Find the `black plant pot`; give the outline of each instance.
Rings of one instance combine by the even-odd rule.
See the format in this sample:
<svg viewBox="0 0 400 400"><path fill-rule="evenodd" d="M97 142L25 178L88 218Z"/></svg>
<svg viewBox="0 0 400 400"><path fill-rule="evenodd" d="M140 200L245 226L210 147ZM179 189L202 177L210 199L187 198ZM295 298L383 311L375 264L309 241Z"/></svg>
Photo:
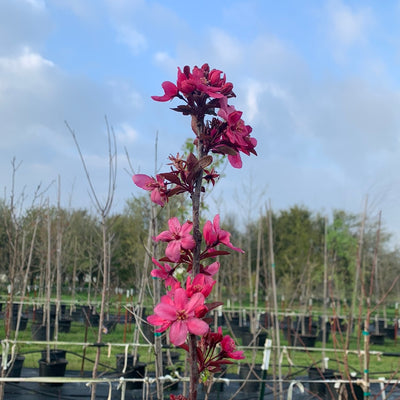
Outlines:
<svg viewBox="0 0 400 400"><path fill-rule="evenodd" d="M240 332L240 337L242 341L242 345L245 346L251 346L249 345L255 346L256 344L257 338L249 331L248 330Z"/></svg>
<svg viewBox="0 0 400 400"><path fill-rule="evenodd" d="M250 331L248 326L241 326L231 325L232 331L234 335L236 338L240 338L242 334L242 333Z"/></svg>
<svg viewBox="0 0 400 400"><path fill-rule="evenodd" d="M364 398L364 392L361 386L357 385L354 383L345 383L347 384L342 384L339 389L339 395L342 400L363 400ZM354 394L353 396L353 392L354 390Z"/></svg>
<svg viewBox="0 0 400 400"><path fill-rule="evenodd" d="M117 354L116 355L116 368L117 372L121 373L123 371L125 363L125 354L123 353L119 353ZM131 354L126 355L127 359L126 370L132 369L133 368L134 356ZM137 363L139 360L139 354L137 354Z"/></svg>
<svg viewBox="0 0 400 400"><path fill-rule="evenodd" d="M99 318L100 318L99 314L95 313L93 313L93 311L90 307L86 306L85 305L82 309L83 320L85 324L89 326L98 327L99 323Z"/></svg>
<svg viewBox="0 0 400 400"><path fill-rule="evenodd" d="M59 332L65 333L69 333L71 328L71 324L72 320L70 319L64 318L59 320L58 325Z"/></svg>
<svg viewBox="0 0 400 400"><path fill-rule="evenodd" d="M284 338L288 341L289 346L290 345L293 343L293 339L295 335L295 334L292 328L288 327L289 326L284 326L282 329L283 334Z"/></svg>
<svg viewBox="0 0 400 400"><path fill-rule="evenodd" d="M43 316L45 311L41 308L35 310L33 315L35 323L42 323L43 321ZM52 323L54 322L55 318L55 313L51 312L50 315L50 319Z"/></svg>
<svg viewBox="0 0 400 400"><path fill-rule="evenodd" d="M318 332L317 341L321 341L322 343L323 339L323 330L321 327L320 330ZM326 341L330 340L329 339L330 331L330 327L329 329L327 328L325 332L326 334ZM328 328L328 323L327 326Z"/></svg>
<svg viewBox="0 0 400 400"><path fill-rule="evenodd" d="M246 330L241 332L240 336L242 340L242 345L245 346L264 346L265 341L267 337L267 332L263 331L260 332L255 335L252 333L247 329Z"/></svg>
<svg viewBox="0 0 400 400"><path fill-rule="evenodd" d="M388 338L394 340L396 337L396 328L393 326L392 326L384 329L385 335Z"/></svg>
<svg viewBox="0 0 400 400"><path fill-rule="evenodd" d="M272 327L273 325L273 318L271 314L269 313L262 313L260 317L260 325L265 328L268 329Z"/></svg>
<svg viewBox="0 0 400 400"><path fill-rule="evenodd" d="M80 322L84 322L84 317L83 312L81 306L77 306L71 311L70 309L70 317L71 317L73 321Z"/></svg>
<svg viewBox="0 0 400 400"><path fill-rule="evenodd" d="M179 352L169 351L169 357L167 352L163 352L162 355L162 361L165 368L165 374L167 374L175 378L176 377L175 372L176 371L180 372L181 370L181 366L176 364L179 364L179 360L180 354ZM164 387L168 390L177 390L179 386L179 381L174 382L166 381Z"/></svg>
<svg viewBox="0 0 400 400"><path fill-rule="evenodd" d="M268 333L266 331L262 331L258 333L257 340L257 346L262 347L265 345L265 342L268 337Z"/></svg>
<svg viewBox="0 0 400 400"><path fill-rule="evenodd" d="M16 355L15 359L14 360L9 366L6 371L5 376L10 377L20 377L23 366L24 360L25 360L25 356L20 355ZM8 363L11 359L11 355L8 355ZM2 361L2 358L0 355L0 365Z"/></svg>
<svg viewBox="0 0 400 400"><path fill-rule="evenodd" d="M315 381L332 380L336 378L335 370L327 369L323 372L320 368L311 367L308 371L308 375L311 381L309 384L309 389L311 393L322 399L337 399L337 394L334 382L312 382L314 379Z"/></svg>
<svg viewBox="0 0 400 400"><path fill-rule="evenodd" d="M137 379L144 378L146 374L146 364L141 362L137 362L135 366L132 366L124 373L120 375L126 379ZM142 389L143 387L143 382L138 381L140 382L127 382L126 385L126 389L129 390L138 389Z"/></svg>
<svg viewBox="0 0 400 400"><path fill-rule="evenodd" d="M62 377L65 375L66 367L68 363L67 359L60 359L53 361L49 363L43 359L39 359L39 377ZM60 382L61 383L43 383L46 385L56 386L60 386L64 383Z"/></svg>
<svg viewBox="0 0 400 400"><path fill-rule="evenodd" d="M178 352L170 351L169 353L169 357L171 361L172 365L174 365L179 361L180 353ZM166 365L169 363L168 354L167 352L163 352L162 355L162 360L164 365Z"/></svg>
<svg viewBox="0 0 400 400"><path fill-rule="evenodd" d="M49 353L50 353L50 361L55 361L61 359L66 359L66 355L67 351L62 349L51 349ZM47 350L42 350L41 352L41 356L42 356L41 360L46 360L47 358Z"/></svg>
<svg viewBox="0 0 400 400"><path fill-rule="evenodd" d="M251 369L251 365L243 364L240 368L239 378L248 381L243 385L242 390L244 392L257 392L260 390L262 374L261 365L254 365L254 369Z"/></svg>
<svg viewBox="0 0 400 400"><path fill-rule="evenodd" d="M106 331L106 333L109 333L114 332L118 322L117 320L110 320L108 321L104 321L104 327Z"/></svg>
<svg viewBox="0 0 400 400"><path fill-rule="evenodd" d="M295 343L297 346L310 347L315 347L315 344L317 337L316 335L304 335L298 334L300 335L297 335Z"/></svg>
<svg viewBox="0 0 400 400"><path fill-rule="evenodd" d="M20 323L19 327L19 331L22 331L26 330L28 319L28 317L21 315ZM11 329L15 331L17 326L17 315L13 315L13 316L11 320Z"/></svg>
<svg viewBox="0 0 400 400"><path fill-rule="evenodd" d="M370 337L370 343L376 345L384 345L385 334L371 334Z"/></svg>
<svg viewBox="0 0 400 400"><path fill-rule="evenodd" d="M166 366L165 369L165 374L169 375L174 378L176 378L175 372L176 370L179 374L181 372L181 368L180 366L176 367L170 366ZM165 389L170 391L174 391L178 389L179 387L179 380L174 382L170 381L165 381L164 386Z"/></svg>
<svg viewBox="0 0 400 400"><path fill-rule="evenodd" d="M98 327L99 326L99 322L100 316L99 314L90 314L89 318L89 322L90 326L94 327Z"/></svg>
<svg viewBox="0 0 400 400"><path fill-rule="evenodd" d="M230 322L230 324L232 327L235 326L239 326L239 316L237 315L232 315Z"/></svg>
<svg viewBox="0 0 400 400"><path fill-rule="evenodd" d="M32 334L32 338L33 340L42 341L46 341L47 339L47 326L40 323L32 323L31 330ZM50 325L50 338L48 339L52 340L54 336L54 325Z"/></svg>

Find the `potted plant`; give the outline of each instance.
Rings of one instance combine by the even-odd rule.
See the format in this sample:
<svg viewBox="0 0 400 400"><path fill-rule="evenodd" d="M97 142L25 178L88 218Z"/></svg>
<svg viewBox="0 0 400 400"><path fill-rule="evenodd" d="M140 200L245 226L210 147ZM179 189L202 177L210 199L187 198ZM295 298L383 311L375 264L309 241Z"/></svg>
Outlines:
<svg viewBox="0 0 400 400"><path fill-rule="evenodd" d="M121 353L116 355L116 369L118 374L124 378L129 379L143 379L146 375L146 363L139 362L139 357L135 358L132 354ZM144 383L139 381L137 382L126 382L126 389L130 390L137 389L142 389Z"/></svg>
<svg viewBox="0 0 400 400"><path fill-rule="evenodd" d="M37 330L41 329L45 331L45 336L48 343L45 350L42 353L42 358L38 360L39 366L39 376L44 377L64 377L68 362L65 358L66 352L63 350L51 349L49 343L52 339L51 308L50 300L51 294L51 278L50 280L51 272L51 227L50 212L48 212L47 228L48 240L47 247L48 245L48 250L46 268L47 283L46 288L46 305L43 317L43 326ZM56 307L55 319L58 318L59 307ZM60 246L58 234L57 236L57 246ZM51 385L60 385L63 383L51 383ZM59 229L57 229L58 233Z"/></svg>

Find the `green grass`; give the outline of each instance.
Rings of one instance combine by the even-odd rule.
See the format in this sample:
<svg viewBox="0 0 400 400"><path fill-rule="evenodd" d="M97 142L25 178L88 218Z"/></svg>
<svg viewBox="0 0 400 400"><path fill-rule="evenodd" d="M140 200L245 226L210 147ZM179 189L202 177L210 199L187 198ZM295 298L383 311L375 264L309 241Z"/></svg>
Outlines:
<svg viewBox="0 0 400 400"><path fill-rule="evenodd" d="M393 378L398 376L400 369L400 339L397 343L393 340L385 338L385 345L370 345L370 354L369 372L371 379L376 379L380 377ZM345 365L348 365L349 372L356 372L357 376L361 376L364 370L364 358L358 354L357 350L360 346L355 332L351 337L349 349L350 351L346 360L343 343L344 339L337 335L337 342L335 345L331 337L327 342L324 356L329 358L328 364L328 368L339 372L345 377ZM289 347L287 342L281 334L281 350L285 345L287 352L283 355L281 364L283 376L307 375L307 369L311 366L322 367L323 353L321 349L322 343L316 342L315 348L307 350L303 349L294 349ZM259 347L257 351L251 350L245 350L246 359L240 362L254 362L261 364L263 359L263 349ZM275 359L273 354L271 354L270 368L268 372L272 373L274 361L277 367L279 360L279 354ZM372 352L385 353L399 353L397 357L386 356L382 354L375 354ZM361 337L360 350L363 350L363 337ZM273 343L274 350L277 350Z"/></svg>
<svg viewBox="0 0 400 400"><path fill-rule="evenodd" d="M97 327L89 327L86 332L87 336L86 343L90 344L86 348L81 344L85 342L85 324L72 321L70 333L59 333L58 342L70 342L66 344L58 344L58 348L67 350L68 370L81 370L84 351L86 358L83 367L85 371L91 371L93 366L91 360L95 359L97 348L90 345L97 343ZM116 354L124 353L126 344L130 344L129 353L133 351L133 341L134 323L129 325L118 324L113 332L103 335L102 341L105 346L101 348L100 371L105 373L114 371L116 366ZM308 367L312 365L321 366L323 354L319 348L314 351L297 350L287 347L287 354L282 357L282 371L284 376L299 375L306 375ZM384 376L388 378L392 377L394 372L400 370L400 357L390 357L371 354L370 359L369 371L372 379ZM336 349L336 351L325 351L325 357L329 357L329 368L339 371L344 372L345 354L342 350L344 340L337 335L335 345L331 334L327 344L327 349ZM41 357L41 351L47 348L44 342L39 344L25 343L18 343L17 351L25 356L24 368L36 368ZM385 337L385 342L384 346L370 345L370 350L385 353L400 353L400 339L398 343ZM154 353L152 347L140 346L138 350L140 361L147 363L149 371L154 371ZM356 372L360 375L364 369L363 362L363 357L350 353L348 359L349 370ZM263 347L256 350L245 349L246 360L240 362L252 362L261 363L263 358ZM26 330L19 332L18 340L22 342L32 342L31 326L33 322L29 321ZM355 332L350 339L350 350L357 350L359 346ZM272 364L278 362L279 355L271 355L271 366L268 373L272 373ZM228 367L228 372L237 372L238 362ZM181 352L181 360L185 359L184 350L174 348L173 351ZM281 346L288 346L287 341L281 335ZM4 324L0 325L0 335L4 338ZM363 337L362 335L360 345L363 351ZM316 342L316 348L322 346L321 342ZM289 364L288 356L294 365ZM139 343L145 344L144 338ZM127 338L124 344L124 334ZM114 345L109 347L109 343ZM11 336L13 339L14 331Z"/></svg>
<svg viewBox="0 0 400 400"><path fill-rule="evenodd" d="M90 361L95 359L97 347L90 345L97 343L97 327L89 327L87 331L87 340L85 341L85 327L83 323L73 321L71 325L71 329L69 333L59 333L58 338L58 342L70 342L67 344L64 343L57 345L57 348L67 350L68 369L73 370L81 370L82 366L82 359L84 352L86 358L84 364L84 369L89 372L92 368L94 364ZM104 345L101 349L100 370L104 372L112 372L116 366L116 354L125 352L125 344L123 340L124 334L124 325L118 324L113 332L107 334L103 334L102 342ZM20 342L32 342L31 325L33 324L29 321L26 330L19 332L18 339L17 352L25 356L24 367L31 368L36 368L41 357L41 351L46 349L46 342L37 344ZM154 358L150 347L139 347L139 351L140 361L151 362ZM133 343L133 333L134 325L126 327L126 344ZM115 344L121 344L121 346L112 345L110 352L108 343ZM0 331L4 338L4 324ZM129 346L129 355L132 351L133 346ZM83 343L88 343L89 346L82 346ZM50 348L56 348L56 345L50 345ZM145 344L144 339L139 342ZM11 339L14 333L12 332Z"/></svg>

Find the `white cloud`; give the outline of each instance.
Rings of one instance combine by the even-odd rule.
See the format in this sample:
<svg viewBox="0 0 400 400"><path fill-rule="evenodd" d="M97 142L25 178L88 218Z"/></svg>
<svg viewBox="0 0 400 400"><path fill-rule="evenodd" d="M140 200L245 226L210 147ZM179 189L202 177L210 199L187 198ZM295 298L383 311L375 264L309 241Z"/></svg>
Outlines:
<svg viewBox="0 0 400 400"><path fill-rule="evenodd" d="M128 123L121 123L115 131L116 137L119 142L123 144L128 144L130 145L135 142L138 137L138 134L136 130Z"/></svg>
<svg viewBox="0 0 400 400"><path fill-rule="evenodd" d="M147 40L145 36L141 33L131 26L125 25L117 26L117 40L122 43L129 47L133 54L137 55L138 54L147 48Z"/></svg>
<svg viewBox="0 0 400 400"><path fill-rule="evenodd" d="M171 72L172 73L176 72L177 66L177 60L172 57L168 54L168 52L163 51L159 51L155 53L154 58L155 61L158 66Z"/></svg>
<svg viewBox="0 0 400 400"><path fill-rule="evenodd" d="M17 74L23 71L31 70L32 71L38 71L42 69L48 67L54 67L54 63L46 59L39 54L26 47L25 47L20 55L13 57L0 57L0 68L2 68L3 72L11 73L15 73Z"/></svg>
<svg viewBox="0 0 400 400"><path fill-rule="evenodd" d="M218 55L221 65L235 65L242 64L243 60L243 53L242 44L236 39L231 35L220 29L216 28L212 28L209 33L209 42L210 50Z"/></svg>
<svg viewBox="0 0 400 400"><path fill-rule="evenodd" d="M79 18L83 19L86 21L91 21L101 9L101 4L98 4L96 8L93 2L88 1L74 0L50 0L54 6L63 9L67 9ZM35 1L37 0L32 0Z"/></svg>
<svg viewBox="0 0 400 400"><path fill-rule="evenodd" d="M42 10L46 8L44 0L25 0L25 2L32 6Z"/></svg>
<svg viewBox="0 0 400 400"><path fill-rule="evenodd" d="M331 38L336 45L345 50L356 44L363 44L367 43L369 31L374 22L373 14L370 8L366 7L355 9L339 0L333 0L328 3L328 16L329 20L328 29L330 29L330 34Z"/></svg>
<svg viewBox="0 0 400 400"><path fill-rule="evenodd" d="M44 38L50 31L52 27L51 21L44 3L38 0L15 0L11 1L8 0L4 1L0 1L0 56L9 56L17 54L25 47L36 49L41 43Z"/></svg>

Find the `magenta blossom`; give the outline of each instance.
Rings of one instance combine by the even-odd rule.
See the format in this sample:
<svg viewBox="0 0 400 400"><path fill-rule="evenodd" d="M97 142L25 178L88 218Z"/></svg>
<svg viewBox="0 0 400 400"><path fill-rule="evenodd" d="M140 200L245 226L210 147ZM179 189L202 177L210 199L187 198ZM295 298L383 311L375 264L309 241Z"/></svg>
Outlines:
<svg viewBox="0 0 400 400"><path fill-rule="evenodd" d="M190 299L187 295L186 290L182 288L175 289L173 298L167 296L163 296L160 303L154 308L155 314L148 316L147 320L151 325L160 326L155 332L162 332L170 328L169 334L171 343L177 346L182 345L186 340L188 333L203 336L209 329L209 325L202 320L196 317L196 309L204 307L205 297L200 293L195 293Z"/></svg>
<svg viewBox="0 0 400 400"><path fill-rule="evenodd" d="M142 174L137 174L132 177L134 183L139 187L143 189L151 192L151 201L158 205L163 206L168 200L166 193L167 190L165 184L163 177L160 175L156 175L156 180L152 177Z"/></svg>
<svg viewBox="0 0 400 400"><path fill-rule="evenodd" d="M189 66L184 66L183 71L178 66L177 81L176 85L169 81L162 82L162 87L164 91L164 95L160 96L152 96L153 100L164 102L173 99L174 97L187 98L195 94L198 95L204 94L209 97L215 99L227 96L231 97L235 95L232 93L233 85L231 82L226 82L226 76L222 71L215 69L210 70L208 64L205 64L200 68L196 66L191 70Z"/></svg>
<svg viewBox="0 0 400 400"><path fill-rule="evenodd" d="M187 250L193 249L195 246L195 242L193 238L189 233L192 229L192 222L187 221L181 226L177 217L174 217L168 220L169 229L168 231L164 231L154 238L155 241L159 241L168 242L168 244L165 253L168 258L173 262L179 262L182 249Z"/></svg>
<svg viewBox="0 0 400 400"><path fill-rule="evenodd" d="M210 284L215 281L211 278L219 271L220 265L220 263L216 261L216 262L213 263L206 267L200 266L200 272L205 278L205 283Z"/></svg>
<svg viewBox="0 0 400 400"><path fill-rule="evenodd" d="M173 98L178 95L178 89L176 85L171 82L167 81L166 81L162 83L162 87L164 90L164 95L162 96L152 96L153 100L162 102L171 100Z"/></svg>
<svg viewBox="0 0 400 400"><path fill-rule="evenodd" d="M199 273L194 277L193 282L190 275L187 277L186 286L186 291L189 297L193 296L194 293L201 293L203 294L205 298L207 298L216 282L208 277L206 277L206 275Z"/></svg>
<svg viewBox="0 0 400 400"><path fill-rule="evenodd" d="M177 282L173 275L174 271L174 267L173 269L168 263L164 263L164 266L160 263L154 258L152 258L153 263L160 269L153 269L151 272L151 276L157 278L164 280L166 289L169 286L174 287Z"/></svg>
<svg viewBox="0 0 400 400"><path fill-rule="evenodd" d="M236 150L236 154L228 154L228 159L231 165L236 168L242 168L242 162L239 152L240 151L247 155L251 153L256 154L255 148L258 141L250 136L252 129L249 125L245 125L244 121L241 119L242 115L242 111L237 111L234 106L228 106L226 97L220 100L220 109L218 112L218 116L225 120L227 124L227 127L224 133L224 142L229 142L232 146L232 148Z"/></svg>
<svg viewBox="0 0 400 400"><path fill-rule="evenodd" d="M243 351L236 351L236 346L234 341L229 335L225 335L221 341L221 345L223 356L224 357L238 360L240 359L244 359Z"/></svg>
<svg viewBox="0 0 400 400"><path fill-rule="evenodd" d="M213 248L219 245L219 244L223 244L228 247L236 251L244 253L244 251L239 248L233 246L230 241L230 233L224 230L220 229L220 217L218 213L214 218L213 222L212 224L210 220L206 222L203 228L203 235L208 248Z"/></svg>

